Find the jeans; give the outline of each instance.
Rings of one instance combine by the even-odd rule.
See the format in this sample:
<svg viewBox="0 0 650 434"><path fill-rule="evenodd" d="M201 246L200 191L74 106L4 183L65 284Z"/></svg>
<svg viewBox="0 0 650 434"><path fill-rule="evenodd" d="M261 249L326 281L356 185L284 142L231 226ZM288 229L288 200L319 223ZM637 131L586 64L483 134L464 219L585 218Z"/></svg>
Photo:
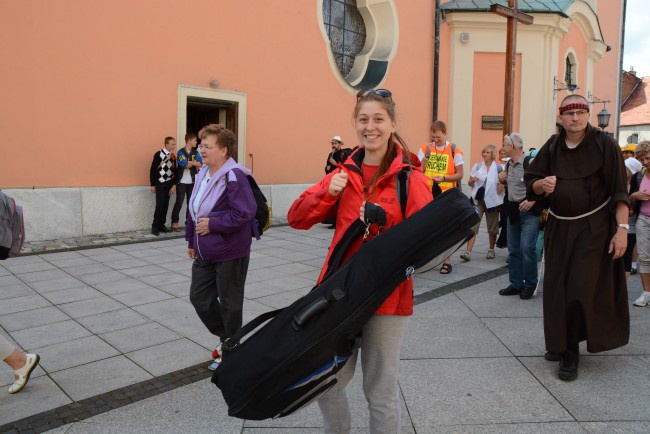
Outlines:
<svg viewBox="0 0 650 434"><path fill-rule="evenodd" d="M510 286L517 289L532 288L536 287L538 280L537 260L536 251L536 244L539 227L539 216L526 212L519 213L519 223L512 224L508 219L507 230L507 238L509 255L508 260Z"/></svg>
<svg viewBox="0 0 650 434"><path fill-rule="evenodd" d="M179 222L181 207L182 209L183 202L186 198L187 207L189 210L189 203L193 188L194 184L184 184L180 183L176 185L176 198L174 206L172 210L172 214L171 219L172 223L177 223Z"/></svg>

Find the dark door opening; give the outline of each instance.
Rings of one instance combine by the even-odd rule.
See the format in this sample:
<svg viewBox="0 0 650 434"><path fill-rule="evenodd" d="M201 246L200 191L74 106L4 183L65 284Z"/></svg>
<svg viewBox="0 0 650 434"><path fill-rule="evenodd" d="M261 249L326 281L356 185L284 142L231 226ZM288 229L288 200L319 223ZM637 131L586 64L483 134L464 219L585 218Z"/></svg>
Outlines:
<svg viewBox="0 0 650 434"><path fill-rule="evenodd" d="M192 132L197 133L206 125L213 123L220 123L224 125L229 129L238 137L238 121L237 117L238 109L238 102L219 100L197 97L188 97L186 111L186 133Z"/></svg>

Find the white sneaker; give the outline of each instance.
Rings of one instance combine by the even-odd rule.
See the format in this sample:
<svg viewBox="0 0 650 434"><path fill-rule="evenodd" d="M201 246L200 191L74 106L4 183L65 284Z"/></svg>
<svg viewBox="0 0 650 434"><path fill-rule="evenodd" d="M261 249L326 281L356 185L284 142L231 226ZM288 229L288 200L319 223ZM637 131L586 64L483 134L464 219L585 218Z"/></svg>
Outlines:
<svg viewBox="0 0 650 434"><path fill-rule="evenodd" d="M642 307L649 307L650 305L650 292L643 292L639 298L633 302L634 307L635 306Z"/></svg>

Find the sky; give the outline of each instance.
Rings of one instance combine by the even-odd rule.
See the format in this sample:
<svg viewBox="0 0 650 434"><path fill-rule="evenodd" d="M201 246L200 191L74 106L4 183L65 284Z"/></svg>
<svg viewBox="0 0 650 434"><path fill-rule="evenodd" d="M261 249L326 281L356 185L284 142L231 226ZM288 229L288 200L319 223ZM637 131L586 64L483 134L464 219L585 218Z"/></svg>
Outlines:
<svg viewBox="0 0 650 434"><path fill-rule="evenodd" d="M631 66L633 66L639 77L650 76L650 32L648 29L650 25L650 1L646 0L627 0L626 12L625 31L623 69L629 71Z"/></svg>

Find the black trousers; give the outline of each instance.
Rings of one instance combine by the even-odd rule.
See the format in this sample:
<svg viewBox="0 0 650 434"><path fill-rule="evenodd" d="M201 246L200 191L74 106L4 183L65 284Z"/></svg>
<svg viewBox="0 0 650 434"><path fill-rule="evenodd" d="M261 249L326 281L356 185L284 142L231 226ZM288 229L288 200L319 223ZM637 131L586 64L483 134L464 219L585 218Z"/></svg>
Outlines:
<svg viewBox="0 0 650 434"><path fill-rule="evenodd" d="M190 289L190 300L202 322L211 333L219 337L222 342L227 338L233 335L242 325L243 311L244 289L250 256L237 259L221 262L210 262L197 258L192 264L192 277Z"/></svg>
<svg viewBox="0 0 650 434"><path fill-rule="evenodd" d="M179 215L183 204L183 200L186 199L187 207L189 209L189 204L190 198L192 194L194 184L184 184L180 183L176 185L176 200L172 211L172 215L171 219L172 223L179 223Z"/></svg>
<svg viewBox="0 0 650 434"><path fill-rule="evenodd" d="M173 181L169 181L162 184L156 185L155 188L156 202L153 220L152 227L160 230L165 227L167 213L170 199L169 192L174 185Z"/></svg>

